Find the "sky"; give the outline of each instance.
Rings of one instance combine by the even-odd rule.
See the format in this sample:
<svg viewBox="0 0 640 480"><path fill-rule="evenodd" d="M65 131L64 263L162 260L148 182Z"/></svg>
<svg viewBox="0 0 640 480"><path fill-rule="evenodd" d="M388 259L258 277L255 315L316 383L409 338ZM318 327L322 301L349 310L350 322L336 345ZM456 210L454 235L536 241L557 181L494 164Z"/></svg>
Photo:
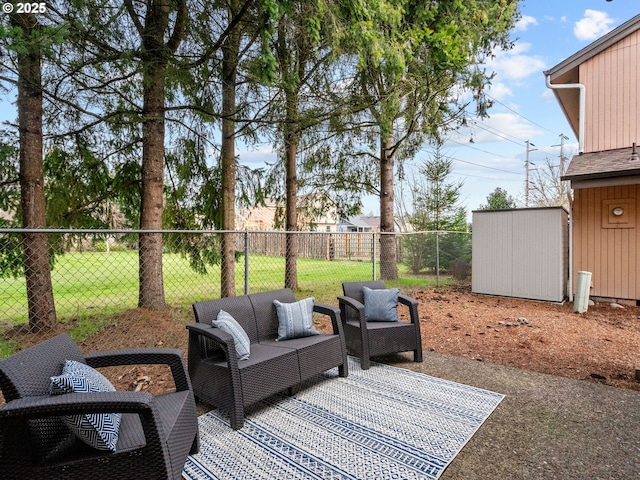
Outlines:
<svg viewBox="0 0 640 480"><path fill-rule="evenodd" d="M577 140L558 104L552 91L546 87L543 73L639 13L640 0L524 0L519 4L522 17L513 33L514 46L511 50L497 53L490 66L496 73L488 92L495 101L488 118L463 131L452 133L441 152L453 161L452 182L462 181L461 204L469 213L487 202L487 196L499 186L523 205L525 198L525 168L528 140L531 173L548 160L559 163L561 134L564 138L564 155L568 158L577 153ZM240 162L252 166L266 162L273 163L275 157L269 145L258 149L238 149ZM16 119L15 92L0 93L0 121ZM427 146L412 160L404 164L407 175L418 174L420 165L432 157L432 148ZM378 198L365 196L363 214L379 214Z"/></svg>

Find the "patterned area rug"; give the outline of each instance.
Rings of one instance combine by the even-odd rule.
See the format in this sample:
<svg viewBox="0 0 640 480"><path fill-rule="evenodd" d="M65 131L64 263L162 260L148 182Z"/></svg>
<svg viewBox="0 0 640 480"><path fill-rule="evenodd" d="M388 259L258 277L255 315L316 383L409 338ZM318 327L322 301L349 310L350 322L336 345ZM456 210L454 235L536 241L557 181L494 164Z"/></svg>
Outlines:
<svg viewBox="0 0 640 480"><path fill-rule="evenodd" d="M437 479L448 465L502 400L503 395L397 368L374 363L368 371L361 370L358 361L349 357L349 378L338 378L337 368L307 383L291 397L277 396L260 403L247 412L244 428L234 432L229 426L227 418L216 410L199 417L201 452L188 458L183 475L187 480L220 479L350 479Z"/></svg>

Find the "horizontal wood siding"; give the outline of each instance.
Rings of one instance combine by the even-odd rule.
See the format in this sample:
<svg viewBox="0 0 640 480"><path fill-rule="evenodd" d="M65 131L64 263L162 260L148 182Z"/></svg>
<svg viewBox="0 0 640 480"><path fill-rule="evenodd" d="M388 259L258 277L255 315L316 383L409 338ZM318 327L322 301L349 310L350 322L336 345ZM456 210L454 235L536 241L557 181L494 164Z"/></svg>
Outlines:
<svg viewBox="0 0 640 480"><path fill-rule="evenodd" d="M640 90L640 49L639 45L640 31L636 31L589 60L580 65L580 81L585 87L586 92L585 105L585 131L584 148L586 153L628 147L634 142L640 144L640 123L638 117Z"/></svg>
<svg viewBox="0 0 640 480"><path fill-rule="evenodd" d="M592 284L591 295L599 297L640 300L640 290L638 274L640 263L638 229L640 225L640 200L637 184L612 187L578 189L574 191L573 224L574 237L573 268L574 292L575 290L578 271L588 271L592 273ZM612 199L631 199L635 207L633 228L603 228L603 215L607 215L605 201Z"/></svg>

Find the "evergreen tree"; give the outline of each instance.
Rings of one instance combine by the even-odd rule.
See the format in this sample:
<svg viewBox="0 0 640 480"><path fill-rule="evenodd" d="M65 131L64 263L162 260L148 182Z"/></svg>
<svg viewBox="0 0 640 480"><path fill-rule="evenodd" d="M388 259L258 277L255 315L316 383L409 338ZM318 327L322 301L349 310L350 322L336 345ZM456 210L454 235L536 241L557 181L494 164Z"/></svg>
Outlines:
<svg viewBox="0 0 640 480"><path fill-rule="evenodd" d="M509 195L503 188L497 187L494 191L487 196L487 205L480 205L479 210L492 210L507 209L511 209L516 207L516 203L513 197Z"/></svg>
<svg viewBox="0 0 640 480"><path fill-rule="evenodd" d="M469 238L467 234L466 209L459 204L463 182L450 182L449 178L452 172L452 159L446 158L438 148L432 157L424 162L419 171L420 176L414 180L412 187L414 213L410 216L409 221L415 231L424 232L433 232L426 235L411 236L409 242L405 244L408 253L405 261L415 274L425 267L433 269L437 267L447 270L455 260L469 256ZM466 232L461 234L449 232Z"/></svg>

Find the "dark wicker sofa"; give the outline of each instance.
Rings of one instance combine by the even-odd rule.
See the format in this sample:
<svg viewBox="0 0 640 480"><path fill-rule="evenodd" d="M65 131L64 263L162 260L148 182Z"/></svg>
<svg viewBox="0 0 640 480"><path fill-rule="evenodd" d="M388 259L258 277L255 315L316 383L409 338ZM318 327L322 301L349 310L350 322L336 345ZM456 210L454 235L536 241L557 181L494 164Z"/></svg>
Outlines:
<svg viewBox="0 0 640 480"><path fill-rule="evenodd" d="M229 413L231 428L238 430L244 425L244 408L278 392L290 390L299 383L334 367L339 366L339 376L346 377L348 373L346 349L339 310L333 307L315 304L313 311L330 316L334 333L277 341L278 321L274 299L284 303L296 302L291 290L283 289L241 296L224 298L194 303L193 308L197 323L189 325L188 368L195 394L198 399ZM250 340L251 355L248 360L238 360L233 337L212 325L212 321L216 319L221 309L230 313L246 332Z"/></svg>

